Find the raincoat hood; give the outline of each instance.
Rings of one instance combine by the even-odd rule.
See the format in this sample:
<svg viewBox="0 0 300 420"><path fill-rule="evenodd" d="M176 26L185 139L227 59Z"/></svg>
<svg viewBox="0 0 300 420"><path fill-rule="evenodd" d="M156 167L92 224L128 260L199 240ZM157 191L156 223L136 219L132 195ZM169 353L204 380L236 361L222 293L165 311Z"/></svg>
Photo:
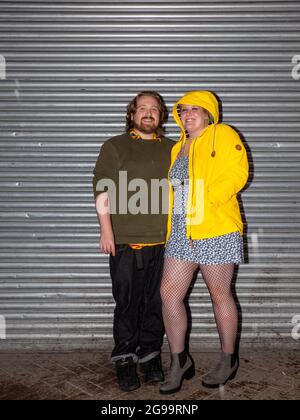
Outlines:
<svg viewBox="0 0 300 420"><path fill-rule="evenodd" d="M216 124L219 122L219 106L218 101L216 97L212 92L208 91L192 91L185 94L180 100L176 102L173 108L173 116L176 122L180 127L182 132L181 139L185 141L185 131L178 113L178 105L194 105L199 106L205 109L210 113L213 118L213 123Z"/></svg>

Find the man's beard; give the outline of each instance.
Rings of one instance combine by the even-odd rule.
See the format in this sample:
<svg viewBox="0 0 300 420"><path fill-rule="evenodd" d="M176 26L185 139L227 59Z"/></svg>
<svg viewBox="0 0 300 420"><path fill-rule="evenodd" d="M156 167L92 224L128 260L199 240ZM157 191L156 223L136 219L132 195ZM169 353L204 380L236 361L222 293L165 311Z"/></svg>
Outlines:
<svg viewBox="0 0 300 420"><path fill-rule="evenodd" d="M134 129L135 128L141 132L145 134L147 134L156 133L158 129L158 125L155 125L154 121L154 119L152 124L144 124L142 120L140 124L135 123L134 125Z"/></svg>

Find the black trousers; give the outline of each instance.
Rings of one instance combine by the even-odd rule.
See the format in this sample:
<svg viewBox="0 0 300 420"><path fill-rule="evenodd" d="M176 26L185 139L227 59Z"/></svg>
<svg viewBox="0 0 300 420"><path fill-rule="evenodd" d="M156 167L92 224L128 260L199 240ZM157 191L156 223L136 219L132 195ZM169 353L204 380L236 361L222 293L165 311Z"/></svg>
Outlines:
<svg viewBox="0 0 300 420"><path fill-rule="evenodd" d="M164 257L164 246L160 245L144 247L140 250L134 250L127 245L116 245L116 257L110 256L110 271L112 282L112 290L116 305L114 315L113 331L115 346L112 352L112 361L128 357L133 355L134 360L147 361L159 354L163 342L164 328L161 310L160 287Z"/></svg>

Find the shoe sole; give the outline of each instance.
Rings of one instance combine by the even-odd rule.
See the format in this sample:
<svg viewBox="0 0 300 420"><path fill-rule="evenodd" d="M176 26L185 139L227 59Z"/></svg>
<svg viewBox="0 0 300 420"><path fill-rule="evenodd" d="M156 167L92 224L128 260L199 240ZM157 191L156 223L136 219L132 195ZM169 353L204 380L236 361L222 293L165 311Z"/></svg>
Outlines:
<svg viewBox="0 0 300 420"><path fill-rule="evenodd" d="M140 385L135 385L137 386L133 386L129 388L125 388L121 387L119 388L124 392L130 392L140 388Z"/></svg>
<svg viewBox="0 0 300 420"><path fill-rule="evenodd" d="M225 386L228 381L233 380L235 379L238 369L238 367L226 380L224 383L220 384L209 384L202 381L202 385L207 388L214 389L219 388Z"/></svg>
<svg viewBox="0 0 300 420"><path fill-rule="evenodd" d="M144 383L148 383L152 382L156 383L158 382L162 382L164 381L164 377L157 377L159 376L152 378L147 378L143 377L144 381Z"/></svg>
<svg viewBox="0 0 300 420"><path fill-rule="evenodd" d="M174 389L163 391L165 390L160 390L160 394L164 395L168 395L173 394L179 391L180 391L184 379L188 380L192 379L195 375L195 369L194 365L191 365L183 375L180 382L179 386L176 388L172 388Z"/></svg>

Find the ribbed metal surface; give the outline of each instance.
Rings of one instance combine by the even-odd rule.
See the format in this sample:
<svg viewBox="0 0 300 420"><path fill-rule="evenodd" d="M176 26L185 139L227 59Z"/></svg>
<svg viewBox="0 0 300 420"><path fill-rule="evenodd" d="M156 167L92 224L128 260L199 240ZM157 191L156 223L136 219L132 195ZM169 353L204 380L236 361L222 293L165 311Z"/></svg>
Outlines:
<svg viewBox="0 0 300 420"><path fill-rule="evenodd" d="M0 1L0 54L6 58L6 80L0 80L0 308L0 315L6 319L7 339L0 341L0 347L6 349L26 348L93 347L111 343L113 307L107 257L98 253L98 228L92 193L92 170L102 142L123 130L125 106L140 89L159 89L170 107L186 90L209 89L218 93L223 102L224 120L242 131L248 145L252 171L252 183L242 196L247 226L248 265L240 266L236 288L242 312L242 345L299 346L299 342L291 337L293 316L300 314L300 212L300 163L300 81L292 78L293 56L300 54L300 1L151 1ZM193 317L192 341L206 347L218 342L210 300L203 284L199 279L190 300ZM169 135L176 139L177 131L174 122L169 121Z"/></svg>

